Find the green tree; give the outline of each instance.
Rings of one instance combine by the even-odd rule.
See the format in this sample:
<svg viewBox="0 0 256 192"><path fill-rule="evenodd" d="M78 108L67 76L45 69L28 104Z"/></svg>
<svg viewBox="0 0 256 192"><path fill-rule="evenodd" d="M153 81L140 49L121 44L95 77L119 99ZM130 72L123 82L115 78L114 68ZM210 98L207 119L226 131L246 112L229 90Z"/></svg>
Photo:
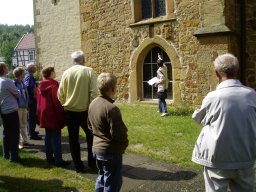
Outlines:
<svg viewBox="0 0 256 192"><path fill-rule="evenodd" d="M5 57L5 61L11 69L12 67L12 57L15 46L16 46L20 39L24 34L34 32L34 27L29 25L24 25L26 26L20 25L10 25L12 26L6 25L1 25L0 23L0 56Z"/></svg>

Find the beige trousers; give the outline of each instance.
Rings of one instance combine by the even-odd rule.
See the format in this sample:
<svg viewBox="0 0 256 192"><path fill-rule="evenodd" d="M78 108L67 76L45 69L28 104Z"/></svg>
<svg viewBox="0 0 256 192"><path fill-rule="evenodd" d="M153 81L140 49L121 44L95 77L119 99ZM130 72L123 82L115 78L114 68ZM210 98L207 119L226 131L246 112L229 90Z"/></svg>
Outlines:
<svg viewBox="0 0 256 192"><path fill-rule="evenodd" d="M206 192L226 192L228 191L228 187L230 188L231 192L253 192L254 190L254 168L252 167L244 169L237 169L227 170L204 167L204 174L205 186Z"/></svg>
<svg viewBox="0 0 256 192"><path fill-rule="evenodd" d="M27 109L25 108L19 108L18 111L19 116L20 130L20 145L24 144L22 143L27 143L28 141L27 125Z"/></svg>

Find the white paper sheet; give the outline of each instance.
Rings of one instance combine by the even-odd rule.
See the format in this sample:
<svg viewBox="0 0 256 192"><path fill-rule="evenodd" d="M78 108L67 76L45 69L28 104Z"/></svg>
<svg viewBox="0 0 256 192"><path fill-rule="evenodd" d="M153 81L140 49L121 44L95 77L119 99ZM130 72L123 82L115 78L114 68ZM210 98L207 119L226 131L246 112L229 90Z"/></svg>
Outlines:
<svg viewBox="0 0 256 192"><path fill-rule="evenodd" d="M156 77L154 77L148 81L149 86L150 85L153 85L160 80Z"/></svg>

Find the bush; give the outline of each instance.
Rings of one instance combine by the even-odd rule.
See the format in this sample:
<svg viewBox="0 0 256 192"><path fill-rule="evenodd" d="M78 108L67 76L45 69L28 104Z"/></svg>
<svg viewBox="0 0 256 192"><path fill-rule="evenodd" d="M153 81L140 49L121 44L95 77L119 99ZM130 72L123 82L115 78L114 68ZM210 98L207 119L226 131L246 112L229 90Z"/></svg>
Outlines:
<svg viewBox="0 0 256 192"><path fill-rule="evenodd" d="M186 104L182 104L180 105L173 105L168 107L168 112L170 115L179 116L187 116L192 115L193 111L194 113L194 108L191 106Z"/></svg>

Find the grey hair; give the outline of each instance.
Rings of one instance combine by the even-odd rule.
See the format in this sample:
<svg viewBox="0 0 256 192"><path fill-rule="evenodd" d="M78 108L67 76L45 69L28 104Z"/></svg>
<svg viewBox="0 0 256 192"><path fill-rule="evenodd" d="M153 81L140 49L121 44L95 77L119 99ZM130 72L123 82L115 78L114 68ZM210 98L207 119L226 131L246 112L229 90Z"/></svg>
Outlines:
<svg viewBox="0 0 256 192"><path fill-rule="evenodd" d="M29 70L34 67L36 68L36 64L32 62L31 62L26 65L26 66L28 70Z"/></svg>
<svg viewBox="0 0 256 192"><path fill-rule="evenodd" d="M77 62L85 58L83 57L85 56L83 51L79 50L80 51L76 51L71 54L71 58L72 58L74 62Z"/></svg>
<svg viewBox="0 0 256 192"><path fill-rule="evenodd" d="M97 81L97 87L101 95L106 95L107 92L111 89L116 86L117 80L116 76L112 75L114 74L108 73L102 73L98 76Z"/></svg>
<svg viewBox="0 0 256 192"><path fill-rule="evenodd" d="M220 74L222 76L230 78L235 78L237 76L239 69L239 62L237 58L232 54L228 53L221 55L216 58L214 62L214 66L215 70L217 70Z"/></svg>

